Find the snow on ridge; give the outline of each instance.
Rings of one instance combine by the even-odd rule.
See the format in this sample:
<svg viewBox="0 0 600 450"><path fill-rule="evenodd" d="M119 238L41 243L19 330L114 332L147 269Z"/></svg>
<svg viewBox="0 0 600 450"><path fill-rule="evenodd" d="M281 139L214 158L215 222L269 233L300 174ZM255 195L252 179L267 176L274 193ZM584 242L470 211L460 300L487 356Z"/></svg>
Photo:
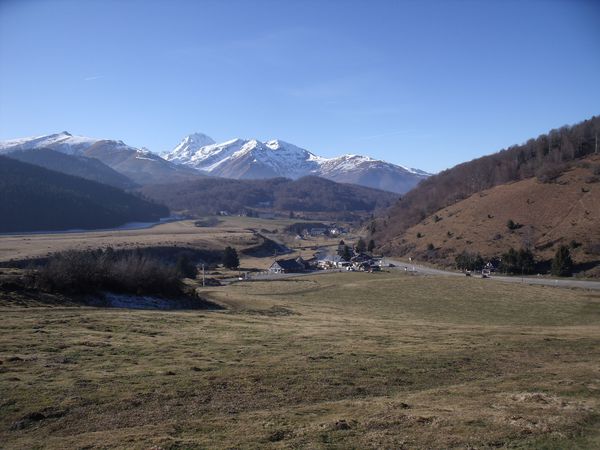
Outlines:
<svg viewBox="0 0 600 450"><path fill-rule="evenodd" d="M5 141L0 141L0 153L8 153L21 150L36 150L46 148L66 154L76 156L85 156L85 152L94 145L100 143L109 145L115 150L135 152L136 159L146 159L156 161L162 158L146 148L137 148L128 145L121 140L92 138L78 135L73 135L68 132L64 131L48 135L16 139Z"/></svg>
<svg viewBox="0 0 600 450"><path fill-rule="evenodd" d="M166 159L180 164L184 164L205 172L214 171L217 167L222 168L230 164L257 165L268 167L281 176L296 178L306 175L335 176L343 173L358 172L375 169L396 171L400 174L423 176L430 175L422 171L376 159L369 156L350 154L327 158L315 154L303 148L279 139L271 139L263 142L257 139L242 139L238 138L223 142L206 145L195 144L191 143L193 135L189 135L169 153L165 155Z"/></svg>
<svg viewBox="0 0 600 450"><path fill-rule="evenodd" d="M5 153L20 150L29 150L43 148L48 148L68 154L75 155L79 155L87 148L100 140L83 136L75 136L65 131L62 132L46 135L8 140L0 142L0 151Z"/></svg>

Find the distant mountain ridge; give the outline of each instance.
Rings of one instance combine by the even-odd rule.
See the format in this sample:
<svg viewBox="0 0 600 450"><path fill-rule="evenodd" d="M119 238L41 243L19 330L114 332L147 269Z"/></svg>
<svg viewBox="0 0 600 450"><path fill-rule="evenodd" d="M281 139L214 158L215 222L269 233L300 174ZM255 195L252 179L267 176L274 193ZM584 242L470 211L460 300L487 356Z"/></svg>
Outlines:
<svg viewBox="0 0 600 450"><path fill-rule="evenodd" d="M296 179L309 175L319 176L334 181L349 183L400 193L408 191L430 175L424 171L408 168L360 155L345 155L333 158L324 158L293 144L277 139L264 142L254 139L233 139L219 144L204 134L196 133L184 138L172 151L163 155L168 161L191 167L211 175L236 179L259 179L281 177Z"/></svg>
<svg viewBox="0 0 600 450"><path fill-rule="evenodd" d="M420 181L429 177L428 173L360 155L345 155L333 158L324 158L300 147L281 140L260 141L255 139L233 139L219 144L203 133L195 133L186 137L170 152L163 154L164 158L143 148L139 149L125 144L122 140L100 139L74 135L65 131L49 135L0 141L0 154L8 154L20 151L50 150L74 157L94 158L139 185L173 183L197 179L207 175L235 179L254 179L283 178L298 179L305 176L316 176L343 183L354 184L397 193L405 193L417 185ZM55 157L56 161L50 161L52 155L47 153L44 157L47 166L60 170L59 157Z"/></svg>
<svg viewBox="0 0 600 450"><path fill-rule="evenodd" d="M198 172L186 167L171 163L146 149L140 149L130 146L119 140L98 139L81 136L75 136L63 130L63 132L49 135L9 140L0 142L0 154L8 155L13 152L48 149L69 155L95 158L138 184L148 184L190 180L201 176Z"/></svg>
<svg viewBox="0 0 600 450"><path fill-rule="evenodd" d="M366 217L376 210L390 206L397 198L396 194L362 186L340 183L314 176L308 176L294 180L279 178L244 180L210 177L188 182L160 185L149 185L139 189L144 196L166 205L173 211L185 214L205 215L226 211L231 214L258 214L262 212L269 212L281 215L306 213L310 217L327 218L333 220L352 220Z"/></svg>

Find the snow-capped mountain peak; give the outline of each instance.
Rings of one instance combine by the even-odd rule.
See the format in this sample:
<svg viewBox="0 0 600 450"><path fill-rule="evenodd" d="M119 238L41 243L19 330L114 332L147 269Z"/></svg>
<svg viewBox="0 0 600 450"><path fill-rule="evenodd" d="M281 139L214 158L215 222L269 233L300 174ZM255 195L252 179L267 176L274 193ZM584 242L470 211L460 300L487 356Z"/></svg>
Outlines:
<svg viewBox="0 0 600 450"><path fill-rule="evenodd" d="M215 144L214 140L205 134L201 133L194 133L185 137L172 151L165 154L166 159L176 162L183 162L188 160L201 148Z"/></svg>
<svg viewBox="0 0 600 450"><path fill-rule="evenodd" d="M307 175L315 175L334 180L365 185L398 192L405 192L429 174L360 155L348 154L333 158L324 158L296 145L277 139L262 142L256 138L248 140L237 138L218 144L214 143L197 148L191 145L181 145L187 142L186 138L171 152L164 155L167 160L192 167L207 174L237 179L283 177L295 179Z"/></svg>
<svg viewBox="0 0 600 450"><path fill-rule="evenodd" d="M184 138L183 142L189 145L193 145L199 148L208 145L215 144L215 141L210 137L205 134L201 133L193 133Z"/></svg>

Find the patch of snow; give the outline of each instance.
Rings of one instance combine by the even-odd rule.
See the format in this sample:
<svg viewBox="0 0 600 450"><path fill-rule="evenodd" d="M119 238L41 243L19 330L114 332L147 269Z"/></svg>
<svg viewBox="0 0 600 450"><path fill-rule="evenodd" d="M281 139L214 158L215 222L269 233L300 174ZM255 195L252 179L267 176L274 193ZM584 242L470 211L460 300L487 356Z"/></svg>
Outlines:
<svg viewBox="0 0 600 450"><path fill-rule="evenodd" d="M180 309L181 305L175 300L164 299L159 297L147 296L127 295L121 294L105 293L104 298L108 306L117 308L138 309L163 310Z"/></svg>

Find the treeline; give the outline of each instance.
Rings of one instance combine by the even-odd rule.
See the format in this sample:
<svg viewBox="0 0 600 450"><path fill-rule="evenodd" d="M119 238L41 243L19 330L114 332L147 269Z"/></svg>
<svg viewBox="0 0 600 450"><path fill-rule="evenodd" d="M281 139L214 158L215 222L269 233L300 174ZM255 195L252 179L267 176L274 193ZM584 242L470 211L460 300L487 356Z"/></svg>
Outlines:
<svg viewBox="0 0 600 450"><path fill-rule="evenodd" d="M460 270L479 271L485 268L488 263L493 267L504 273L514 275L527 275L536 273L536 271L544 271L546 261L536 261L533 253L530 249L524 248L517 250L512 247L498 258L494 258L486 263L481 255L466 251L462 252L455 257L455 262L456 268ZM563 245L558 248L551 262L551 274L557 276L572 276L574 265L570 252L569 246Z"/></svg>
<svg viewBox="0 0 600 450"><path fill-rule="evenodd" d="M595 152L596 146L600 146L600 117L595 116L574 126L565 126L530 140L521 145L516 145L494 154L463 163L424 180L415 188L398 201L371 229L379 241L385 241L401 234L407 229L439 210L466 198L477 192L499 185L536 176L541 182L551 182L567 168L570 162Z"/></svg>
<svg viewBox="0 0 600 450"><path fill-rule="evenodd" d="M390 206L397 198L396 194L356 185L338 183L317 177L311 176L295 180L281 178L254 180L239 180L219 178L208 178L188 182L166 185L154 185L144 186L140 191L145 195L167 205L173 210L202 215L218 213L223 210L232 213L244 213L253 208L272 210L281 212L298 211L335 212L372 211Z"/></svg>
<svg viewBox="0 0 600 450"><path fill-rule="evenodd" d="M168 208L133 194L127 193L120 189L78 177L68 175L5 157L0 157L0 232L21 232L53 230L109 228L136 221L154 221L169 215Z"/></svg>

